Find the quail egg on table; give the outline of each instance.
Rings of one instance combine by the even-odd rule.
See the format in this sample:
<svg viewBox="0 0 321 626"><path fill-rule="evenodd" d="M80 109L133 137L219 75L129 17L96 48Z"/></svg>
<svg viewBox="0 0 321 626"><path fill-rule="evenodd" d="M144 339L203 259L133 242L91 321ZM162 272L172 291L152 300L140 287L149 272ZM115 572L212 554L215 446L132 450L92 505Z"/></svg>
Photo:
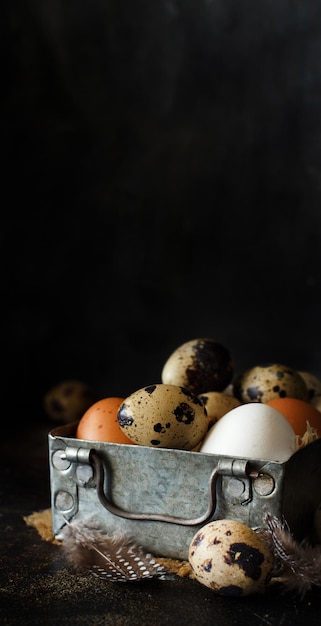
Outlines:
<svg viewBox="0 0 321 626"><path fill-rule="evenodd" d="M117 416L119 425L127 437L137 444L152 447L162 447L191 450L203 439L208 429L208 419L206 410L200 399L188 389L176 385L164 384L160 383L147 386L136 391L126 398L119 408Z"/></svg>
<svg viewBox="0 0 321 626"><path fill-rule="evenodd" d="M242 523L235 520L224 519L210 522L197 531L190 543L188 559L194 575L199 582L220 595L231 596L247 596L251 594L264 592L271 579L274 562L270 549L262 537L254 530Z"/></svg>
<svg viewBox="0 0 321 626"><path fill-rule="evenodd" d="M161 377L162 383L182 386L187 388L197 395L209 391L222 391L231 382L234 371L234 365L230 351L220 343L210 338L199 338L189 341L179 346L169 357L165 363L162 370Z"/></svg>
<svg viewBox="0 0 321 626"><path fill-rule="evenodd" d="M66 380L54 386L46 393L43 400L44 410L51 419L59 423L64 424L78 420L90 405L94 403L96 399L93 389L87 384L81 381L72 379Z"/></svg>
<svg viewBox="0 0 321 626"><path fill-rule="evenodd" d="M234 395L242 402L266 402L276 397L292 397L308 401L308 390L305 382L299 373L294 369L285 365L279 364L270 364L265 366L258 365L247 370L240 374L233 383Z"/></svg>

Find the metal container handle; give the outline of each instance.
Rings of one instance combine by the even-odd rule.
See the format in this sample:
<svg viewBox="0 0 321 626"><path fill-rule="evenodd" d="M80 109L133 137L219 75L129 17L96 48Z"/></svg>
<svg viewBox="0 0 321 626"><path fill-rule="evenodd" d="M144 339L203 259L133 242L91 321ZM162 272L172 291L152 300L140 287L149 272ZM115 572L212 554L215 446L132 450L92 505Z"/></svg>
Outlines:
<svg viewBox="0 0 321 626"><path fill-rule="evenodd" d="M167 515L150 513L141 513L129 512L122 509L113 504L107 497L104 491L105 470L102 460L96 452L91 451L90 455L90 459L95 471L96 477L96 485L98 497L101 503L110 513L123 518L135 520L152 521L156 521L187 526L195 526L204 523L212 517L216 507L216 481L219 471L217 465L210 475L208 488L209 496L209 502L208 507L205 513L196 519L187 519L179 517Z"/></svg>
<svg viewBox="0 0 321 626"><path fill-rule="evenodd" d="M107 496L104 489L105 479L105 470L104 461L94 449L76 448L72 446L68 446L60 457L74 463L91 464L94 469L97 494L100 502L104 508L114 515L122 518L134 520L163 522L185 526L195 526L204 524L212 518L216 509L216 485L218 475L242 477L255 478L260 474L252 468L248 461L242 459L220 458L210 475L208 485L208 506L206 511L200 517L189 519L164 514L133 512L126 511L115 505Z"/></svg>

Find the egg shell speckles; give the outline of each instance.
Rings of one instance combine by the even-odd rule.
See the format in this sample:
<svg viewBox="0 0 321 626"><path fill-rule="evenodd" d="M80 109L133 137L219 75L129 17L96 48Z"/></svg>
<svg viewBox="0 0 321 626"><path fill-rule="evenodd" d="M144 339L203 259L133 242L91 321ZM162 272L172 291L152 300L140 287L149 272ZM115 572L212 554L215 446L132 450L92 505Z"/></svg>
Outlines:
<svg viewBox="0 0 321 626"><path fill-rule="evenodd" d="M154 384L140 389L128 396L119 408L117 417L119 425L129 439L137 444L152 447L171 448L191 450L202 440L208 429L208 419L206 409L198 397L189 390L176 385Z"/></svg>
<svg viewBox="0 0 321 626"><path fill-rule="evenodd" d="M291 397L303 400L308 402L308 390L305 382L298 372L292 368L281 364L271 364L264 366L256 366L244 372L238 376L233 385L234 396L242 402L262 402L264 403L277 397Z"/></svg>
<svg viewBox="0 0 321 626"><path fill-rule="evenodd" d="M189 562L196 579L202 584L221 595L230 596L244 596L256 593L263 593L271 579L271 575L273 567L273 556L269 548L261 536L243 523L233 520L217 520L207 524L194 535L189 547Z"/></svg>
<svg viewBox="0 0 321 626"><path fill-rule="evenodd" d="M165 363L162 370L161 377L162 383L179 385L187 388L197 395L209 391L221 391L231 382L234 371L234 366L230 351L220 343L212 339L206 338L200 338L188 341L177 348L169 357Z"/></svg>

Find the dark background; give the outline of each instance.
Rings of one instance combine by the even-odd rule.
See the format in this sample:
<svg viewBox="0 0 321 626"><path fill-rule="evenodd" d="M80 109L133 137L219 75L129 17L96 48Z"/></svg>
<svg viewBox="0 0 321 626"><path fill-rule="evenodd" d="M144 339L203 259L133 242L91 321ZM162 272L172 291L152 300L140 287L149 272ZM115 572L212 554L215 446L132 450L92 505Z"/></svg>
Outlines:
<svg viewBox="0 0 321 626"><path fill-rule="evenodd" d="M237 371L272 360L321 376L321 346L320 342L321 262L321 4L315 0L96 0L92 3L78 0L4 0L1 21L3 105L1 141L2 153L1 283L2 287L2 392L3 421L18 413L41 418L43 394L57 382L75 377L92 385L100 396L128 394L145 385L160 381L161 368L169 355L179 344L197 337L212 337L231 349Z"/></svg>

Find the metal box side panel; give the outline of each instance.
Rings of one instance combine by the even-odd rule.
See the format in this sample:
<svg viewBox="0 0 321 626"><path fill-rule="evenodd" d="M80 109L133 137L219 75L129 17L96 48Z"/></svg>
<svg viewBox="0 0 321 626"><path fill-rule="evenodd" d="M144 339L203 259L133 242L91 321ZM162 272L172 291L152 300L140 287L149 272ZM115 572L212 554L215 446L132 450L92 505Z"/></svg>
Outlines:
<svg viewBox="0 0 321 626"><path fill-rule="evenodd" d="M189 545L194 535L205 523L193 524L170 523L162 521L128 519L113 514L102 505L98 498L94 472L91 465L81 461L93 449L102 458L106 472L104 488L106 495L115 505L125 511L179 517L188 521L199 517L208 509L210 477L214 469L224 461L228 467L236 460L212 455L173 449L155 449L142 446L93 442L76 439L71 425L49 432L49 454L53 531L56 538L61 539L61 530L67 521L95 519L107 535L120 530L132 537L146 549L156 555L187 560ZM281 515L284 478L284 464L258 460L250 463L259 476L269 476L273 485L269 494L258 491L254 477L219 475L216 482L215 509L210 519L229 518L239 520L254 528L264 526L263 518L266 510L277 516ZM78 457L73 463L65 459L66 450Z"/></svg>

